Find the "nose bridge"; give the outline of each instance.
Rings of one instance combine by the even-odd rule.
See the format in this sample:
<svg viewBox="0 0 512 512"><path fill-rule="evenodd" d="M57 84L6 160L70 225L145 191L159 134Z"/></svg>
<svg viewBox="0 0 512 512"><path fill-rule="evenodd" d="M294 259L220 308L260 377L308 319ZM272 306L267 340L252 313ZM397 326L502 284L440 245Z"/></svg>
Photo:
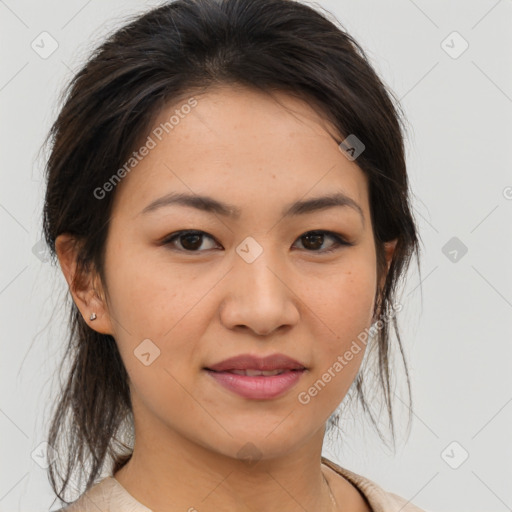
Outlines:
<svg viewBox="0 0 512 512"><path fill-rule="evenodd" d="M283 300L285 293L283 281L284 276L278 275L284 272L282 263L278 261L277 254L268 247L258 250L247 241L245 245L241 244L237 250L238 256L238 260L235 264L236 281L240 280L240 287L241 295L246 300L257 302L261 302L260 307L266 304L270 306L270 302ZM241 252L249 247L249 253ZM249 258L244 257L247 254L251 254Z"/></svg>
<svg viewBox="0 0 512 512"><path fill-rule="evenodd" d="M248 295L257 298L264 298L268 296L269 299L275 298L276 299L283 294L284 290L283 277L279 275L283 265L276 264L276 259L271 257L267 252L258 257L254 262L249 264L240 262L238 275L240 279L244 281Z"/></svg>
<svg viewBox="0 0 512 512"><path fill-rule="evenodd" d="M246 239L237 247L232 270L230 283L223 310L223 320L227 326L234 327L238 325L244 325L261 334L270 332L285 324L293 324L298 318L298 313L293 298L293 294L287 285L285 265L278 259L278 253L269 248L265 248L253 239Z"/></svg>

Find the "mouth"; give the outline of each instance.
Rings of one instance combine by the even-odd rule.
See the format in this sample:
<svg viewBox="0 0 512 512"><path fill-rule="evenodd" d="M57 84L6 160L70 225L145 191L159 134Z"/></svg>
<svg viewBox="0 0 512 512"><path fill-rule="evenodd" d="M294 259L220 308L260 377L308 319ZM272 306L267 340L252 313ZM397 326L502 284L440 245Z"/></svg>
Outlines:
<svg viewBox="0 0 512 512"><path fill-rule="evenodd" d="M279 375L285 372L296 372L305 370L305 368L291 369L281 369L269 370L247 369L236 369L220 371L213 370L209 368L203 368L206 370L218 373L231 373L237 375L254 377L257 376L272 376Z"/></svg>
<svg viewBox="0 0 512 512"><path fill-rule="evenodd" d="M245 371L250 372L258 371L263 373L265 372L293 370L304 370L305 366L298 361L284 354L276 353L262 357L258 355L250 354L242 354L234 356L207 367L208 370L219 372Z"/></svg>
<svg viewBox="0 0 512 512"><path fill-rule="evenodd" d="M243 398L253 400L269 400L277 398L284 395L297 385L303 374L307 371L305 368L297 369L280 369L268 370L246 369L237 369L218 371L207 368L203 368L215 383L235 394Z"/></svg>
<svg viewBox="0 0 512 512"><path fill-rule="evenodd" d="M244 398L251 399L266 400L276 398L283 395L296 385L307 369L302 363L284 354L274 353L263 357L253 354L242 354L226 359L215 364L203 368L216 384L220 384L223 388Z"/></svg>

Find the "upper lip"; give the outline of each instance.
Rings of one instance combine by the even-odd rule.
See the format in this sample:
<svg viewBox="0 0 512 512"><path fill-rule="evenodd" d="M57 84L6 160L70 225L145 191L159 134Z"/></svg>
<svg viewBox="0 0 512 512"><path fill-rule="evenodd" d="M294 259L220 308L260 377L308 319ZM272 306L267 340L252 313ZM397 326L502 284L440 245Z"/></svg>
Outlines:
<svg viewBox="0 0 512 512"><path fill-rule="evenodd" d="M299 362L283 354L272 354L264 357L260 357L249 354L242 354L224 360L206 368L214 371L245 370L251 369L263 371L280 370L278 369L289 370L298 370L305 369L305 366Z"/></svg>

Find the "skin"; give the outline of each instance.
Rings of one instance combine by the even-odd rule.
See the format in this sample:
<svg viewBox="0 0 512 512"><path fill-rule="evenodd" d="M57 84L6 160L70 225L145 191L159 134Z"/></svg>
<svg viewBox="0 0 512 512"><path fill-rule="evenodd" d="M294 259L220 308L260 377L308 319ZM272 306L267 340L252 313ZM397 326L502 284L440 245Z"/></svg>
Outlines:
<svg viewBox="0 0 512 512"><path fill-rule="evenodd" d="M326 421L343 399L358 372L365 350L361 350L306 406L298 402L298 393L311 387L374 319L373 304L377 286L376 255L370 214L367 178L355 161L348 160L331 137L333 129L312 107L284 93L275 93L275 99L258 91L230 86L194 96L199 103L117 186L106 251L106 284L91 272L79 287L71 287L76 257L67 234L57 238L57 254L77 306L92 329L114 335L129 376L136 436L132 460L114 476L131 495L154 511L184 511L194 507L201 512L234 511L284 512L325 510L370 511L366 501L347 480L320 463ZM289 355L309 368L297 385L282 396L271 400L247 400L218 385L202 368L243 352L261 356L279 352ZM151 202L172 191L207 195L241 209L238 220L180 205L167 206L145 214L139 213ZM295 201L323 195L341 190L361 207L365 221L354 208L337 206L288 218L281 216L283 207ZM163 237L184 229L202 230L209 235L197 243L198 251L185 252L192 242L183 238L162 245ZM328 234L317 245L303 237L309 230L332 230L355 244L322 253L337 244ZM248 235L254 238L264 251L254 262L248 264L235 250ZM160 350L160 356L146 367L133 352L148 337ZM236 455L249 441L258 450L257 463L247 464ZM169 119L177 105L173 105L156 119L155 126ZM397 241L386 245L388 268ZM88 320L94 310L97 320Z"/></svg>

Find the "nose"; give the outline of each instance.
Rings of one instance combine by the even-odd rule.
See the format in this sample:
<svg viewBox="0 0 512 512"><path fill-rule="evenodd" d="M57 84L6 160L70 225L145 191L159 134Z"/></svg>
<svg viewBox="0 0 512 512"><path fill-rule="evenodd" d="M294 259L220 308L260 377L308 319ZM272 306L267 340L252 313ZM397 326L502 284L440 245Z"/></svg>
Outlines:
<svg viewBox="0 0 512 512"><path fill-rule="evenodd" d="M221 321L226 328L238 330L249 330L260 336L266 336L279 329L285 329L294 325L300 320L299 300L294 290L292 272L271 255L269 250L264 252L250 264L242 258L236 256L225 290L225 296L220 309L220 315Z"/></svg>

